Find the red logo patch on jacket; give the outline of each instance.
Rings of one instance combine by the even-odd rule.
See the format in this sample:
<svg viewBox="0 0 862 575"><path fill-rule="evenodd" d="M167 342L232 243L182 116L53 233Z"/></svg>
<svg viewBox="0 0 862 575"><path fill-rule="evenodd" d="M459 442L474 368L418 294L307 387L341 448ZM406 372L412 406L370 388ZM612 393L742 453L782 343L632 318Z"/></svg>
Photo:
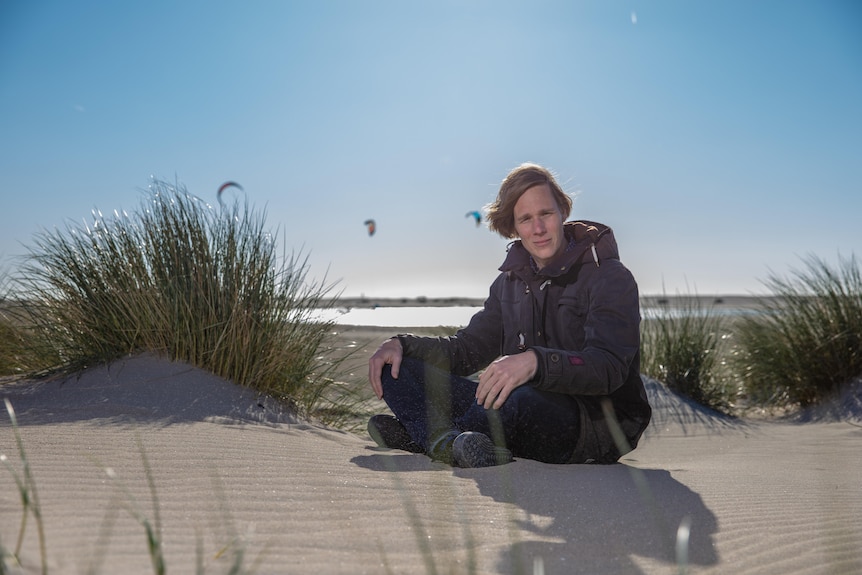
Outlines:
<svg viewBox="0 0 862 575"><path fill-rule="evenodd" d="M571 365L573 365L580 366L585 364L584 360L579 356L568 355L568 360Z"/></svg>

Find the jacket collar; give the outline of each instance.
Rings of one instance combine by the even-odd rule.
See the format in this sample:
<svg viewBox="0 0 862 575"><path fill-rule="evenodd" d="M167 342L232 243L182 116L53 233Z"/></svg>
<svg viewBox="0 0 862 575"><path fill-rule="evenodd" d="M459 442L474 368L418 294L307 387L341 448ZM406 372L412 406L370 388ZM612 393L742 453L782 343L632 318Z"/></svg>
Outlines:
<svg viewBox="0 0 862 575"><path fill-rule="evenodd" d="M552 262L538 271L538 275L550 278L562 276L567 273L573 268L581 265L585 262L591 262L598 266L603 259L618 259L619 255L616 241L612 229L606 225L586 220L565 222L564 227L566 237L574 241L567 250ZM507 255L499 270L503 272L522 273L534 275L531 265L531 257L520 240L516 240L509 244Z"/></svg>

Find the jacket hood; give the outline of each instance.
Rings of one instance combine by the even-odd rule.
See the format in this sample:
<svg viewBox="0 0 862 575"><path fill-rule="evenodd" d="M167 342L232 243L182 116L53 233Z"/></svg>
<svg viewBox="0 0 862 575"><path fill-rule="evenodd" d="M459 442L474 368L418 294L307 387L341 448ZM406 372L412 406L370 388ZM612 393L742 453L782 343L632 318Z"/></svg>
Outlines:
<svg viewBox="0 0 862 575"><path fill-rule="evenodd" d="M612 230L609 226L600 223L584 220L565 222L564 227L565 236L569 239L570 244L564 253L539 271L540 276L555 277L565 274L573 267L587 263L600 266L603 259L619 259L618 246ZM520 240L515 240L509 245L507 256L499 270L503 272L514 272L531 267L531 259L530 255Z"/></svg>

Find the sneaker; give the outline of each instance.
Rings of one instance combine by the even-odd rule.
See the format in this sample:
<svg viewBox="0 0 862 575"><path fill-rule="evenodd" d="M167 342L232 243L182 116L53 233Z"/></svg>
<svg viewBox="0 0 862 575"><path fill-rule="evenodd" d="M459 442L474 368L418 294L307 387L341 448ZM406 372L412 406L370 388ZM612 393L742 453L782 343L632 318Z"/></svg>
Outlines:
<svg viewBox="0 0 862 575"><path fill-rule="evenodd" d="M414 453L424 453L425 451L421 446L414 442L401 422L397 420L394 416L383 414L378 414L370 418L367 427L369 434L378 446L393 449L398 449Z"/></svg>
<svg viewBox="0 0 862 575"><path fill-rule="evenodd" d="M511 451L505 448L496 446L487 435L476 432L465 432L458 435L453 442L452 455L456 465L463 468L471 468L486 467L505 464L514 461Z"/></svg>

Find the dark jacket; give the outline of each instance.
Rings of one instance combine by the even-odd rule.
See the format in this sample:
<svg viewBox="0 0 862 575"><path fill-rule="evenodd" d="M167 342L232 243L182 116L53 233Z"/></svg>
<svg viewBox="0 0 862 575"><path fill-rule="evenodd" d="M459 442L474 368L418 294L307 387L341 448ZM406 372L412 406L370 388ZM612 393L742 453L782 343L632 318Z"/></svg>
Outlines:
<svg viewBox="0 0 862 575"><path fill-rule="evenodd" d="M528 253L519 240L512 243L482 310L475 314L468 325L451 337L435 338L400 336L405 355L421 358L459 375L470 375L484 368L497 357L534 350L539 358L537 374L529 384L539 389L576 396L581 407L581 433L571 462L612 462L635 447L651 416L651 411L640 375L639 297L636 282L627 268L620 262L616 241L610 227L587 221L577 221L564 224L569 243L566 253L544 268L534 272ZM615 429L623 434L614 439Z"/></svg>

